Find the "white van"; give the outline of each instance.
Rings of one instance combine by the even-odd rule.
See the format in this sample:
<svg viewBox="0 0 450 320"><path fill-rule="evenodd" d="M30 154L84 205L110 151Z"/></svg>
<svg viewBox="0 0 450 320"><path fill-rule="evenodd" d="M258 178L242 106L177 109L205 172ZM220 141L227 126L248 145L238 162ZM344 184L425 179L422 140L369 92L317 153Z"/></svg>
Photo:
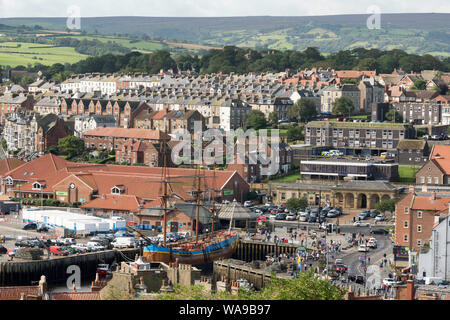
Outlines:
<svg viewBox="0 0 450 320"><path fill-rule="evenodd" d="M136 245L136 241L134 237L118 237L110 244L112 244L114 248L134 248Z"/></svg>

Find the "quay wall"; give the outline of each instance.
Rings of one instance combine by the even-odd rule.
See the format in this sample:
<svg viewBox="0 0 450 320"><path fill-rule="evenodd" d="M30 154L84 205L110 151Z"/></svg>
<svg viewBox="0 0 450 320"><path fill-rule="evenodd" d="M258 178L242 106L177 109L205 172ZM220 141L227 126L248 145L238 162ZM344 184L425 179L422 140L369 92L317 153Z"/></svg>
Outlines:
<svg viewBox="0 0 450 320"><path fill-rule="evenodd" d="M241 260L246 262L250 262L256 260L262 261L266 260L266 256L274 254L277 256L285 253L290 255L294 255L299 245L287 243L280 243L276 244L272 242L268 242L245 240L240 240L234 253L232 257L234 259Z"/></svg>
<svg viewBox="0 0 450 320"><path fill-rule="evenodd" d="M225 261L215 261L213 267L215 276L219 279L225 279L229 282L233 282L241 278L247 279L250 283L253 283L254 287L259 290L263 288L270 283L271 278L271 274L262 270L256 270L247 266L240 265L236 265L232 263Z"/></svg>
<svg viewBox="0 0 450 320"><path fill-rule="evenodd" d="M0 286L19 286L30 285L34 282L38 282L42 275L45 275L49 284L56 284L65 283L72 273L67 273L67 268L72 265L80 266L81 280L93 280L95 276L98 264L103 263L111 265L114 261L118 263L127 259L134 259L135 255L139 253L139 249L125 249L123 250L108 250L100 252L73 255L64 257L57 257L49 260L27 261L14 261L0 262Z"/></svg>

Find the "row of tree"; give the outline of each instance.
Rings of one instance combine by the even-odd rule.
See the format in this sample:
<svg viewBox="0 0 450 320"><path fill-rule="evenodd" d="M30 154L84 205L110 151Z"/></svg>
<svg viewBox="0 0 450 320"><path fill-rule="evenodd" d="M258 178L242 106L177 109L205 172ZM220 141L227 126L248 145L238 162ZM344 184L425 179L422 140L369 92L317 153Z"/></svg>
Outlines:
<svg viewBox="0 0 450 320"><path fill-rule="evenodd" d="M66 63L63 69L57 73L49 72L51 76L58 80L63 79L65 75L61 72L74 73L82 73L101 72L105 73L120 72L136 72L158 73L161 69L179 71L195 70L200 73L214 73L221 72L225 73L272 72L280 72L289 69L295 70L314 67L342 69L376 70L380 73L390 73L396 68L401 68L407 72L433 69L445 72L450 72L450 58L441 60L430 55L418 56L396 49L387 51L359 48L332 53L325 58L317 48L308 48L303 51L285 50L287 51L245 49L232 46L227 46L222 50L213 49L201 57L187 54L174 57L166 50L160 50L150 54L144 54L136 51L121 55L108 54L96 57L90 57L71 65ZM26 69L34 69L38 66L42 72L50 71L53 66L48 67L38 64ZM87 41L79 41L79 45L85 47L99 47Z"/></svg>

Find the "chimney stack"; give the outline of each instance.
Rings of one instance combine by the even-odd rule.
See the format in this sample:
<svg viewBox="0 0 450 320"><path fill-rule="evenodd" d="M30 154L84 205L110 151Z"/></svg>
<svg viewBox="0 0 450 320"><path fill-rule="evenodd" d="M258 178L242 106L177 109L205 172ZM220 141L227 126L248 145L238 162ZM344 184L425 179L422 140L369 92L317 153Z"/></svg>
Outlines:
<svg viewBox="0 0 450 320"><path fill-rule="evenodd" d="M406 300L414 300L414 295L415 297L414 290L414 281L412 280L407 280L407 295Z"/></svg>
<svg viewBox="0 0 450 320"><path fill-rule="evenodd" d="M432 191L431 196L431 200L436 200L436 191Z"/></svg>
<svg viewBox="0 0 450 320"><path fill-rule="evenodd" d="M413 185L409 186L409 193L413 193L414 195L415 191L415 187L416 186Z"/></svg>

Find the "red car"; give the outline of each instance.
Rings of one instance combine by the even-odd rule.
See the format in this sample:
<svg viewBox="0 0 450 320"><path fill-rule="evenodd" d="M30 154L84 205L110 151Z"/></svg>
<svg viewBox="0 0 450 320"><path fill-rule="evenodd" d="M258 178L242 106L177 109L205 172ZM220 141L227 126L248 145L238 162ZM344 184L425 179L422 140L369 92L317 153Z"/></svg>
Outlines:
<svg viewBox="0 0 450 320"><path fill-rule="evenodd" d="M267 217L265 216L261 216L257 218L257 221L260 222L266 222L271 220Z"/></svg>
<svg viewBox="0 0 450 320"><path fill-rule="evenodd" d="M336 264L335 266L335 270L340 273L345 273L348 269L345 265L341 264Z"/></svg>
<svg viewBox="0 0 450 320"><path fill-rule="evenodd" d="M61 247L55 246L51 246L50 248L50 252L54 255L60 256L64 256L69 255L69 252L65 250L62 250Z"/></svg>

